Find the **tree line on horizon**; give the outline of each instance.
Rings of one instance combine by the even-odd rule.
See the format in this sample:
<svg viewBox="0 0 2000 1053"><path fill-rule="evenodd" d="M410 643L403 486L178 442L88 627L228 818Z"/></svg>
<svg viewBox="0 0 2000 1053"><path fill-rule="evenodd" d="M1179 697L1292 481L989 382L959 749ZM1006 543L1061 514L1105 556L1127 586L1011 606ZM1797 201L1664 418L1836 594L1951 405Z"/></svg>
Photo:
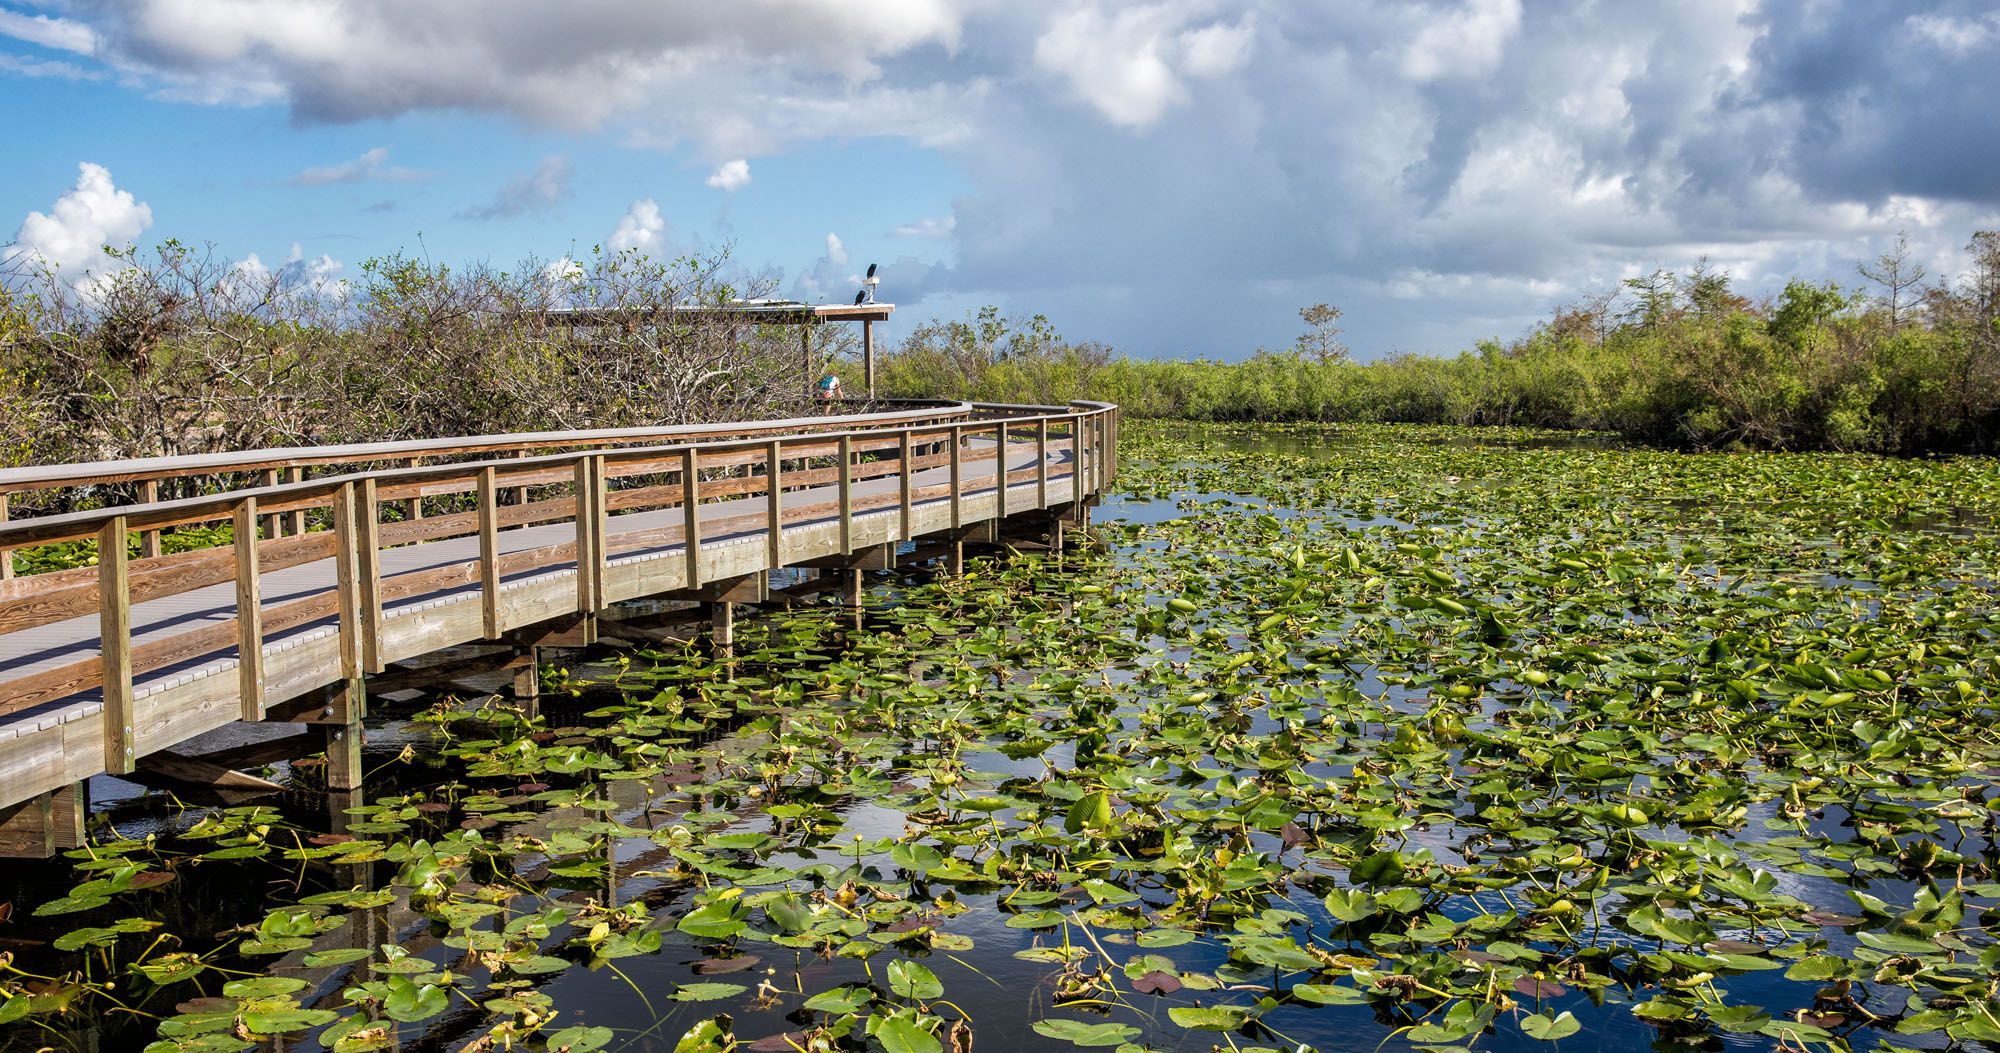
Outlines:
<svg viewBox="0 0 2000 1053"><path fill-rule="evenodd" d="M949 396L992 401L1058 403L1083 397L1118 402L1131 416L1210 421L1364 422L1523 426L1613 432L1635 441L1688 449L1844 450L1889 453L2000 452L2000 231L1979 231L1970 240L1971 267L1962 276L1934 278L1910 258L1906 240L1857 268L1857 287L1798 279L1774 296L1754 301L1732 290L1729 275L1702 262L1683 274L1660 270L1559 308L1530 332L1508 343L1490 339L1454 357L1402 353L1374 362L1356 363L1339 340L1339 308L1317 303L1300 311L1307 330L1291 348L1258 351L1242 361L1140 359L1120 354L1098 342L1066 342L1042 316L1015 322L989 307L962 321L935 321L918 327L878 366L878 391L887 396Z"/></svg>
<svg viewBox="0 0 2000 1053"><path fill-rule="evenodd" d="M399 254L366 262L356 280L331 287L295 271L270 272L171 241L149 254L124 249L106 275L82 284L46 268L0 267L0 466L437 436L764 418L808 412L797 331L747 322L578 327L551 320L549 307L598 307L663 318L677 307L714 305L771 291L736 277L725 252L662 263L628 252L516 267L451 267ZM1406 354L1355 363L1340 339L1341 309L1324 303L1301 309L1305 330L1293 346L1235 362L1130 358L1099 342L1066 340L1046 318L1010 319L996 309L921 324L879 361L878 394L1054 404L1087 397L1120 403L1133 416L1215 421L1392 422L1527 426L1614 432L1637 441L1684 448L1832 449L1891 453L2000 452L2000 230L1974 234L1966 274L1933 277L1910 260L1905 242L1857 269L1862 286L1794 280L1775 296L1751 301L1705 263L1685 273L1658 271L1558 309L1528 334L1447 357ZM852 333L817 326L807 366L852 371Z"/></svg>

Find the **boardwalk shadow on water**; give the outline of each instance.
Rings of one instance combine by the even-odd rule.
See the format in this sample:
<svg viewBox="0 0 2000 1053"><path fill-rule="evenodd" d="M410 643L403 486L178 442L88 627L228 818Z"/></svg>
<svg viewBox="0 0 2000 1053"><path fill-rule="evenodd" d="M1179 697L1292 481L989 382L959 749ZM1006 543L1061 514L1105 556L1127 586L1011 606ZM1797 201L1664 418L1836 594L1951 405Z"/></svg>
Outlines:
<svg viewBox="0 0 2000 1053"><path fill-rule="evenodd" d="M118 804L90 850L0 872L13 906L0 949L13 956L0 1048L219 1049L718 1048L936 1050L1296 1048L1707 1049L1992 1043L1993 947L1994 605L1974 571L2000 557L1990 531L1929 529L2000 499L1992 463L1702 457L1351 429L1338 442L1285 450L1237 430L1134 437L1123 494L1100 509L1094 546L975 560L962 577L877 573L860 630L839 609L794 607L740 622L733 660L696 648L593 652L545 669L539 717L425 692L372 716L368 790L351 801L316 793L310 764L277 773L295 792L236 806L149 795Z"/></svg>

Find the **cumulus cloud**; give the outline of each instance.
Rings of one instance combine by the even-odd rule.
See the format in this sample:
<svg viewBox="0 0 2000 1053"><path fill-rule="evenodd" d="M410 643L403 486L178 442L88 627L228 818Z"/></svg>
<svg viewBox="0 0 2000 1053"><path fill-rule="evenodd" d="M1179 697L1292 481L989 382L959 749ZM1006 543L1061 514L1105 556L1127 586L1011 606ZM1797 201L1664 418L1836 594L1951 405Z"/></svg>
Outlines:
<svg viewBox="0 0 2000 1053"><path fill-rule="evenodd" d="M2000 42L2000 12L1987 12L1983 16L1959 17L1948 14L1921 14L1909 16L1905 24L1918 38L1929 41L1953 55L1960 56L1991 48L1996 42Z"/></svg>
<svg viewBox="0 0 2000 1053"><path fill-rule="evenodd" d="M105 254L105 247L121 248L131 243L153 223L150 207L114 184L110 171L100 165L83 161L76 184L57 199L49 212L30 211L18 228L13 243L0 250L0 263L51 268L74 282L91 275L107 273L121 266Z"/></svg>
<svg viewBox="0 0 2000 1053"><path fill-rule="evenodd" d="M1193 26L1183 4L1163 3L1112 10L1093 5L1059 14L1034 44L1035 65L1065 81L1073 95L1119 126L1142 127L1153 123L1171 107L1187 99L1186 76L1215 77L1235 71L1249 56L1253 27L1251 16L1231 25L1216 20Z"/></svg>
<svg viewBox="0 0 2000 1053"><path fill-rule="evenodd" d="M668 226L656 202L651 198L634 201L606 241L607 247L614 253L633 252L659 259L667 258L670 235Z"/></svg>
<svg viewBox="0 0 2000 1053"><path fill-rule="evenodd" d="M347 281L340 276L345 264L327 254L306 258L300 243L294 242L283 262L276 268L267 265L255 251L231 265L223 294L237 299L246 309L254 306L267 297L285 298L306 297L335 301L346 299L351 290Z"/></svg>
<svg viewBox="0 0 2000 1053"><path fill-rule="evenodd" d="M1652 5L1578 4L1552 0L1362 0L1340 4L1285 4L1270 0L1087 0L1018 4L878 0L862 18L843 0L750 0L737 4L445 0L415 5L387 0L122 0L59 6L62 18L11 19L0 33L60 42L171 98L281 104L299 124L466 111L570 128L604 127L619 143L716 159L776 156L809 140L891 137L937 153L962 176L949 213L889 231L896 238L929 238L948 263L913 265L910 289L1050 313L1068 332L1108 339L1142 352L1227 354L1291 339L1299 303L1340 302L1357 350L1453 350L1474 336L1518 330L1553 304L1654 266L1683 266L1707 252L1752 292L1790 271L1846 278L1902 227L1933 271L1944 271L1971 229L2000 224L2000 20L1984 0L1832 5L1821 0L1694 0ZM612 232L610 245L665 254L671 235L656 203L640 200ZM828 249L794 284L826 299L852 297L851 268Z"/></svg>
<svg viewBox="0 0 2000 1053"><path fill-rule="evenodd" d="M780 82L863 84L882 75L881 61L925 45L954 47L960 38L961 14L952 0L877 0L862 18L843 0L750 0L724 5L677 0L643 4L605 0L553 5L537 0L454 0L416 5L394 0L327 0L303 5L293 0L128 0L96 9L101 44L134 68L174 82L183 93L222 99L276 99L288 104L301 121L354 121L434 108L499 112L564 127L593 127L662 93L700 93L729 98L713 86L747 65Z"/></svg>
<svg viewBox="0 0 2000 1053"><path fill-rule="evenodd" d="M490 202L461 213L462 218L481 219L509 218L550 208L569 197L571 192L572 166L567 157L562 155L547 155L531 171L516 177L503 185Z"/></svg>
<svg viewBox="0 0 2000 1053"><path fill-rule="evenodd" d="M539 283L550 300L559 304L572 301L585 280L586 271L572 256L565 255L543 266L539 276Z"/></svg>
<svg viewBox="0 0 2000 1053"><path fill-rule="evenodd" d="M72 20L44 15L25 15L0 7L0 36L7 36L33 45L85 55L93 54L97 49L97 34L89 25Z"/></svg>
<svg viewBox="0 0 2000 1053"><path fill-rule="evenodd" d="M414 181L428 178L429 173L389 164L390 148L383 146L369 149L357 157L334 165L309 167L292 178L291 183L302 186L318 186L376 180L398 182Z"/></svg>
<svg viewBox="0 0 2000 1053"><path fill-rule="evenodd" d="M1519 0L1465 0L1461 6L1440 18L1426 11L1425 24L1405 50L1402 61L1403 72L1416 80L1428 80L1443 76L1482 76L1496 69L1507 44L1520 27L1522 11Z"/></svg>
<svg viewBox="0 0 2000 1053"><path fill-rule="evenodd" d="M718 166L705 180L707 187L733 192L751 181L750 167L746 159L738 159L728 161Z"/></svg>
<svg viewBox="0 0 2000 1053"><path fill-rule="evenodd" d="M795 279L792 294L793 298L806 302L844 301L851 298L858 287L859 277L850 267L850 255L842 239L836 233L830 232L825 236L825 251L813 265L800 272Z"/></svg>

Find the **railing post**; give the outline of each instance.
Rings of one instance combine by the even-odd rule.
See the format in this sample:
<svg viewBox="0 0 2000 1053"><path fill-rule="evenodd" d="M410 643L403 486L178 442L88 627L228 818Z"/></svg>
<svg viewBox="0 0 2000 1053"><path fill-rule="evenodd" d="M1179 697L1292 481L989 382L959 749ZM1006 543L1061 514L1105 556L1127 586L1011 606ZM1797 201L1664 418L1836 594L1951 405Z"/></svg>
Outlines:
<svg viewBox="0 0 2000 1053"><path fill-rule="evenodd" d="M1098 471L1090 482L1092 490L1104 490L1104 484L1110 480L1110 464L1104 460L1104 454L1112 442L1112 416L1106 412L1098 412L1098 433L1095 438L1098 442Z"/></svg>
<svg viewBox="0 0 2000 1053"><path fill-rule="evenodd" d="M423 518L423 508L421 492L407 499L405 511L405 520L414 521ZM407 467L413 468L420 467L424 459L420 457L410 457L407 462ZM416 484L419 488L421 491L421 484Z"/></svg>
<svg viewBox="0 0 2000 1053"><path fill-rule="evenodd" d="M295 536L302 536L307 530L305 509L301 507L289 513L290 523L290 532ZM303 482L305 478L303 466L293 466L288 473L288 482L295 484Z"/></svg>
<svg viewBox="0 0 2000 1053"><path fill-rule="evenodd" d="M783 566L782 461L782 441L775 439L768 442L766 450L767 500L766 504L768 555L769 569L775 570Z"/></svg>
<svg viewBox="0 0 2000 1053"><path fill-rule="evenodd" d="M1095 415L1093 438L1097 451L1095 459L1097 463L1092 482L1093 493L1099 491L1103 488L1105 472L1104 452L1109 436L1108 417L1102 413Z"/></svg>
<svg viewBox="0 0 2000 1053"><path fill-rule="evenodd" d="M355 509L356 501L355 484L347 481L335 491L332 508L340 653L343 680L354 681L362 676L359 617L360 613L358 582L360 567Z"/></svg>
<svg viewBox="0 0 2000 1053"><path fill-rule="evenodd" d="M1047 448L1048 440L1048 420L1045 416L1038 419L1036 429L1037 470L1036 477L1038 507L1046 509L1049 503L1048 494Z"/></svg>
<svg viewBox="0 0 2000 1053"><path fill-rule="evenodd" d="M1085 480L1085 484L1090 493L1095 494L1098 488L1098 475L1101 471L1102 463L1102 445L1100 433L1102 419L1100 414L1093 412L1087 419L1087 442L1090 452L1090 473Z"/></svg>
<svg viewBox="0 0 2000 1053"><path fill-rule="evenodd" d="M602 574L604 563L603 533L601 516L602 471L600 455L584 455L576 461L574 469L574 517L578 591L578 612L586 615L593 614L602 607Z"/></svg>
<svg viewBox="0 0 2000 1053"><path fill-rule="evenodd" d="M142 530L140 537L140 558L152 558L161 555L161 531L157 528ZM139 500L140 505L157 503L159 495L158 481L154 479L141 480Z"/></svg>
<svg viewBox="0 0 2000 1053"><path fill-rule="evenodd" d="M1080 414L1072 414L1069 421L1070 487L1070 497L1073 502L1081 502L1085 497L1087 467L1084 449L1083 434L1087 417Z"/></svg>
<svg viewBox="0 0 2000 1053"><path fill-rule="evenodd" d="M238 672L241 719L260 720L263 714L263 630L261 616L261 589L258 545L257 498L248 495L239 503L233 514L233 540L236 574L235 590L238 627Z"/></svg>
<svg viewBox="0 0 2000 1053"><path fill-rule="evenodd" d="M1004 419L996 427L995 431L998 441L996 458L997 502L995 521L1003 520L1007 517L1008 461L1007 447L1009 427Z"/></svg>
<svg viewBox="0 0 2000 1053"><path fill-rule="evenodd" d="M700 561L701 535L698 504L700 495L697 450L690 446L683 450L681 471L683 482L683 493L682 497L686 562L685 587L692 588L702 584Z"/></svg>
<svg viewBox="0 0 2000 1053"><path fill-rule="evenodd" d="M275 538L284 536L284 517L274 514L266 517L267 521L263 526L262 533L264 537ZM279 475L276 469L264 469L259 475L259 486L267 488L278 486Z"/></svg>
<svg viewBox="0 0 2000 1053"><path fill-rule="evenodd" d="M1118 410L1114 408L1107 413L1107 435L1104 485L1108 487L1117 474L1117 460L1116 451L1118 424Z"/></svg>
<svg viewBox="0 0 2000 1053"><path fill-rule="evenodd" d="M12 549L4 546L0 546L0 580L11 580L15 575ZM4 526L9 520L9 506L11 499L11 493L0 492L0 526Z"/></svg>
<svg viewBox="0 0 2000 1053"><path fill-rule="evenodd" d="M480 554L479 561L482 607L482 622L485 639L498 639L501 630L499 609L500 573L497 531L499 493L496 484L496 468L488 463L479 469L477 478L476 507Z"/></svg>
<svg viewBox="0 0 2000 1053"><path fill-rule="evenodd" d="M913 505L913 477L914 473L912 433L905 429L899 436L899 453L901 468L899 481L900 523L899 540L909 541L912 535Z"/></svg>
<svg viewBox="0 0 2000 1053"><path fill-rule="evenodd" d="M382 653L383 609L379 531L379 504L376 478L369 476L359 480L356 509L356 523L359 575L361 641L363 665L367 673L380 673L386 668Z"/></svg>
<svg viewBox="0 0 2000 1053"><path fill-rule="evenodd" d="M118 515L106 522L98 532L98 555L100 606L100 665L102 685L103 744L105 748L105 770L113 775L132 772L136 762L133 702L133 670L131 650L131 621L126 517Z"/></svg>
<svg viewBox="0 0 2000 1053"><path fill-rule="evenodd" d="M843 432L838 441L840 462L838 480L839 528L839 551L844 556L852 553L852 450L850 434Z"/></svg>
<svg viewBox="0 0 2000 1053"><path fill-rule="evenodd" d="M513 502L518 506L526 506L529 502L529 486L523 485L512 488ZM529 455L529 451L524 448L517 451L515 455L516 459L526 459Z"/></svg>
<svg viewBox="0 0 2000 1053"><path fill-rule="evenodd" d="M950 522L953 529L957 531L962 525L962 460L963 428L961 424L954 423L950 427L949 481L950 491Z"/></svg>

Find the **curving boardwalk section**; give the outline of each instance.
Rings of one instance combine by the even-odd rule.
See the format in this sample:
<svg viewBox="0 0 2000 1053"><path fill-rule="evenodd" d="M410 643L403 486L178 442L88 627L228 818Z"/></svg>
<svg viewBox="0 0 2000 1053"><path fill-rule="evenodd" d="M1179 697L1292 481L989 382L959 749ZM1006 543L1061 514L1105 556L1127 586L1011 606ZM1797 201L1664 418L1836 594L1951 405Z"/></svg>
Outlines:
<svg viewBox="0 0 2000 1053"><path fill-rule="evenodd" d="M954 403L881 413L683 429L542 433L0 471L0 494L111 483L135 485L142 503L0 523L0 551L95 537L104 556L96 566L0 580L0 809L32 808L98 774L130 772L141 759L234 720L293 719L328 727L330 785L357 780L363 678L443 648L484 641L531 645L559 629L593 636L598 613L624 601L669 596L719 602L762 598L765 573L785 567L852 568L889 565L901 543L997 535L1002 520L1078 521L1115 472L1115 406L1019 407ZM162 531L226 525L257 541L162 553ZM163 482L203 495L174 501L148 500ZM337 473L303 479L305 465Z"/></svg>

